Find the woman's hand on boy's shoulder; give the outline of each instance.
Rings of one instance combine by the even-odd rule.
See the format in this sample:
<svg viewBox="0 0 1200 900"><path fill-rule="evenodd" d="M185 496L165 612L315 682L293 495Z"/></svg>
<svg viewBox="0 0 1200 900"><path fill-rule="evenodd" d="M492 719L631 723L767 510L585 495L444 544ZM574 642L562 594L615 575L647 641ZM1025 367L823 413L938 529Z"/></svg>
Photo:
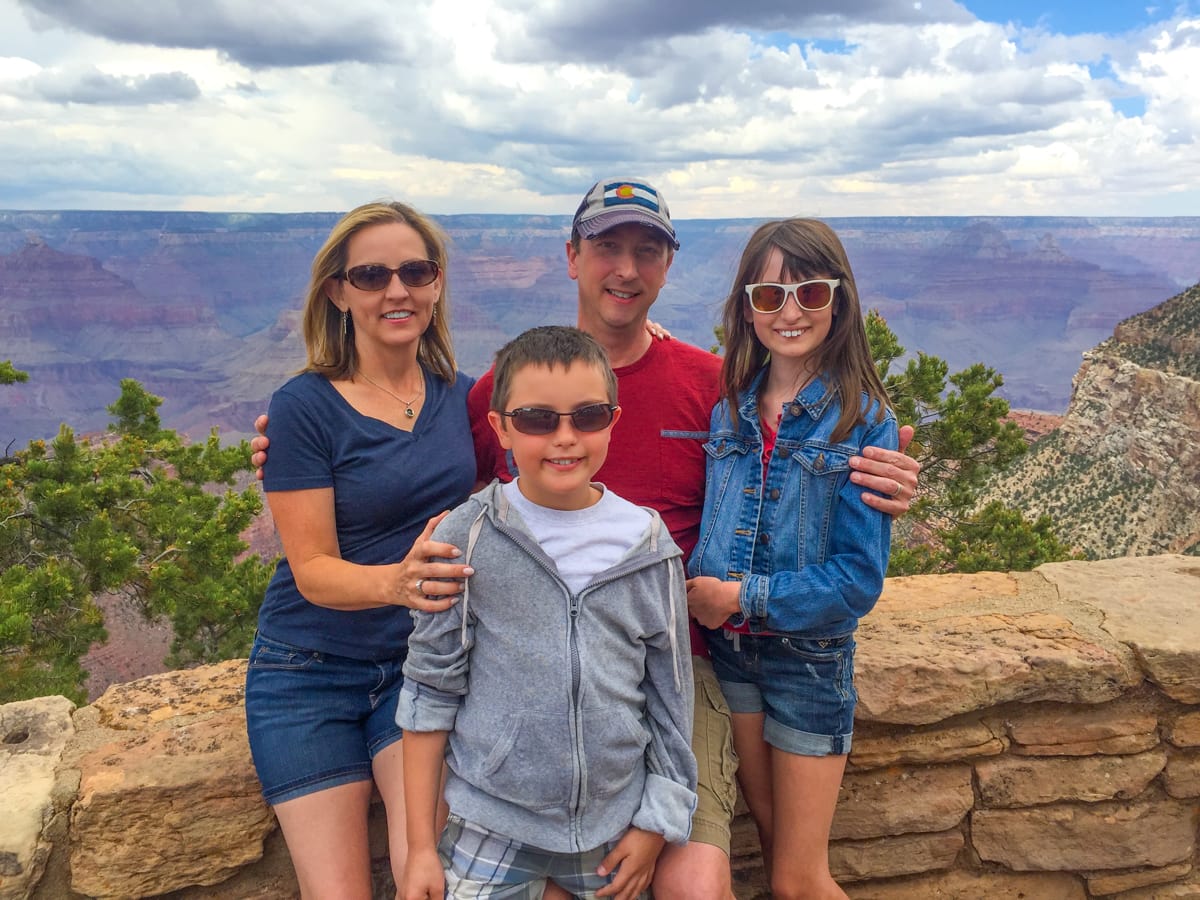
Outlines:
<svg viewBox="0 0 1200 900"><path fill-rule="evenodd" d="M905 452L915 433L912 425L904 425L899 430L899 450L894 451L879 447L865 447L862 456L851 457L849 463L853 471L850 476L852 483L867 489L861 494L863 502L875 509L893 516L900 516L908 511L916 495L921 464Z"/></svg>
<svg viewBox="0 0 1200 900"><path fill-rule="evenodd" d="M665 844L664 835L631 827L606 856L597 870L598 875L606 876L615 871L612 881L596 893L596 897L612 897L616 900L633 900L648 889L653 879L656 861Z"/></svg>

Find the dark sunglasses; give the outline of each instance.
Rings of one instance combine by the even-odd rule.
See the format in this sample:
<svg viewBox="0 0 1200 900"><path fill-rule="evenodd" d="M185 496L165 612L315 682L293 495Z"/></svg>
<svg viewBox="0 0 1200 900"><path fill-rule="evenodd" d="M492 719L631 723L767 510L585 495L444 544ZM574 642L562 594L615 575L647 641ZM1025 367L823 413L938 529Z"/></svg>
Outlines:
<svg viewBox="0 0 1200 900"><path fill-rule="evenodd" d="M575 429L581 432L600 432L612 423L616 406L608 404L591 404L569 412L559 412L548 409L532 407L523 407L499 414L512 420L513 427L519 432L529 435L546 435L557 431L561 417L569 416Z"/></svg>
<svg viewBox="0 0 1200 900"><path fill-rule="evenodd" d="M420 287L428 285L436 279L441 272L439 264L432 260L410 260L395 268L391 268L378 264L370 264L355 266L345 271L340 277L346 279L355 287L364 291L379 291L385 289L390 284L393 274L397 276L403 284L409 287Z"/></svg>
<svg viewBox="0 0 1200 900"><path fill-rule="evenodd" d="M794 284L772 283L748 284L745 289L752 309L760 313L774 313L782 310L789 294L794 296L801 309L808 311L819 311L828 307L832 302L834 291L840 284L840 279L816 279Z"/></svg>

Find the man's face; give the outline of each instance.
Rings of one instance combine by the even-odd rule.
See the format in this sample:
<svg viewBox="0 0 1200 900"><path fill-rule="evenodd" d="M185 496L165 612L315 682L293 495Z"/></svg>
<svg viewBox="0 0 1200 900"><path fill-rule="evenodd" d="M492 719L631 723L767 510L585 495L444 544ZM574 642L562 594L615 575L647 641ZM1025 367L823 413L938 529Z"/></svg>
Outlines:
<svg viewBox="0 0 1200 900"><path fill-rule="evenodd" d="M571 243L567 244L568 273L578 284L579 306L579 326L586 331L642 329L649 309L665 282L673 257L664 238L651 228L634 223L617 226L592 239L582 239L577 252Z"/></svg>

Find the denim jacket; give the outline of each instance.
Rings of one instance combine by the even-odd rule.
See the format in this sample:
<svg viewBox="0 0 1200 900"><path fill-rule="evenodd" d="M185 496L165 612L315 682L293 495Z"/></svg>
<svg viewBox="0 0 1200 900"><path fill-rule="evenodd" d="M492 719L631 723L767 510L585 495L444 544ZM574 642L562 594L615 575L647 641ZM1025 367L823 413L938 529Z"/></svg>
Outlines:
<svg viewBox="0 0 1200 900"><path fill-rule="evenodd" d="M741 582L740 613L729 620L731 626L746 624L751 632L820 639L835 638L850 634L879 597L889 557L891 517L867 506L861 499L862 488L850 482L849 458L870 444L895 450L898 443L897 421L889 409L877 424L874 420L878 405L862 397L866 424L859 424L841 443L830 440L840 413L839 397L822 377L816 378L785 407L764 482L762 459L763 437L756 403L765 368L740 398L737 428L731 422L727 399L713 409L707 452L705 497L700 540L691 557L687 574Z"/></svg>

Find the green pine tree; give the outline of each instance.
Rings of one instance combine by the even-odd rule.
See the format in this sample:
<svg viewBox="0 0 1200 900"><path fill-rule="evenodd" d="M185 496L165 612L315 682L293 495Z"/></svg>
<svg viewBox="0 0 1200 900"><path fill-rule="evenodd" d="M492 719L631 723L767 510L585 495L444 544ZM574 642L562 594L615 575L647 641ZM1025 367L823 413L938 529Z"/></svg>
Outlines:
<svg viewBox="0 0 1200 900"><path fill-rule="evenodd" d="M114 417L113 432L97 440L79 440L66 424L50 444L37 440L0 464L0 702L57 693L82 701L85 673L80 662L93 642L106 640L102 615L93 598L101 592L120 591L148 617L169 619L176 635L166 663L175 667L245 655L253 635L257 613L272 567L247 551L239 536L262 508L259 493L253 485L239 492L232 487L238 473L249 469L247 444L222 449L215 429L203 444L188 445L175 432L161 428L157 410L162 401L128 378L110 412ZM0 379L10 384L25 380L9 363L0 363Z"/></svg>

